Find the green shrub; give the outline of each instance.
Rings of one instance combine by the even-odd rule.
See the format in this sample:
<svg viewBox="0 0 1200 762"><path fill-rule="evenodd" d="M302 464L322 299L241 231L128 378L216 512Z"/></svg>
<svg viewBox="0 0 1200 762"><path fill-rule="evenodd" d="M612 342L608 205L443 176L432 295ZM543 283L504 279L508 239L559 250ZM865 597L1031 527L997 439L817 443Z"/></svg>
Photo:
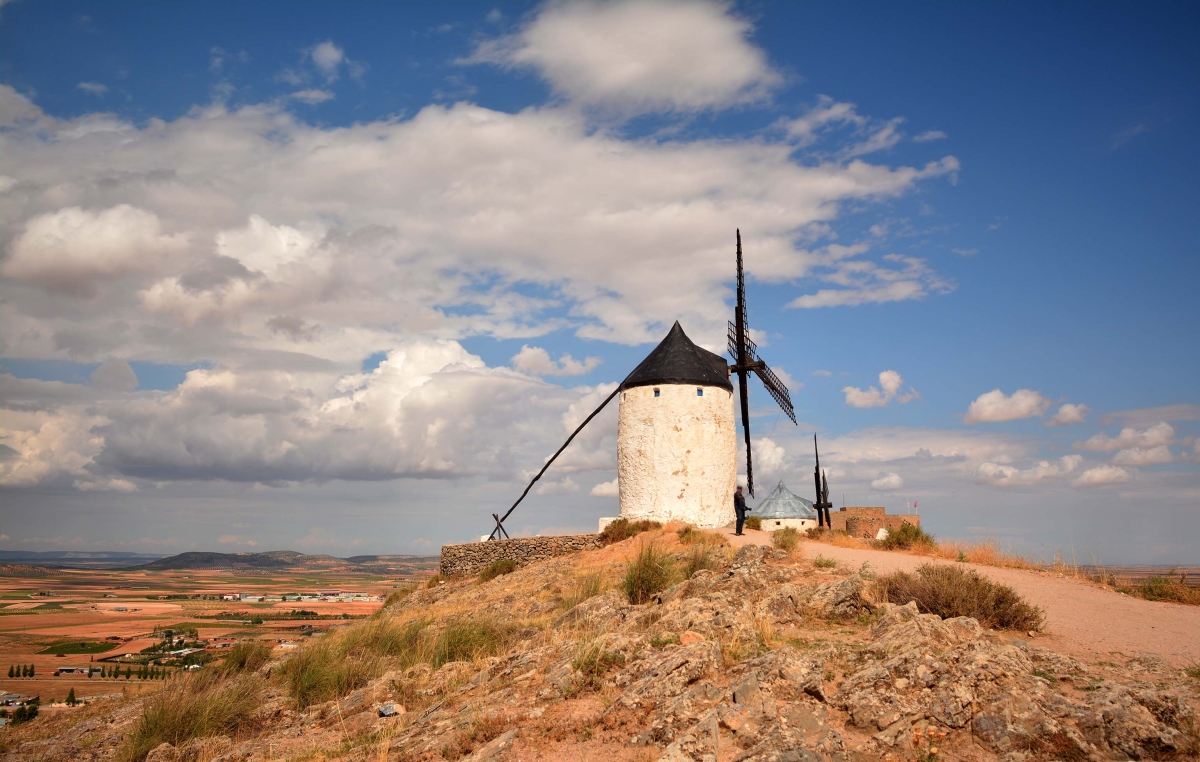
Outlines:
<svg viewBox="0 0 1200 762"><path fill-rule="evenodd" d="M1024 631L1040 630L1044 620L1043 610L1026 602L1010 587L993 582L973 570L945 564L923 564L913 574L898 572L880 577L875 584L876 594L881 600L899 604L915 601L921 612L935 614L943 618L973 617L986 627Z"/></svg>
<svg viewBox="0 0 1200 762"><path fill-rule="evenodd" d="M630 603L637 605L648 602L655 594L667 588L673 579L674 570L671 558L660 551L654 542L643 544L635 558L629 563L621 585Z"/></svg>
<svg viewBox="0 0 1200 762"><path fill-rule="evenodd" d="M800 535L799 531L792 527L786 527L772 532L772 543L775 548L781 549L790 553L798 546L800 539Z"/></svg>
<svg viewBox="0 0 1200 762"><path fill-rule="evenodd" d="M936 543L934 536L927 533L917 526L910 523L905 522L897 530L889 530L886 538L874 542L875 547L887 550L907 550L917 546L935 547Z"/></svg>
<svg viewBox="0 0 1200 762"><path fill-rule="evenodd" d="M762 518L757 516L747 516L744 521L744 528L758 531L762 531Z"/></svg>
<svg viewBox="0 0 1200 762"><path fill-rule="evenodd" d="M272 650L267 644L256 641L243 640L233 646L224 658L220 668L223 674L231 675L255 671L270 659Z"/></svg>
<svg viewBox="0 0 1200 762"><path fill-rule="evenodd" d="M812 563L819 568L836 568L837 564L837 560L835 560L820 555L814 558Z"/></svg>
<svg viewBox="0 0 1200 762"><path fill-rule="evenodd" d="M656 521L646 520L640 520L631 522L624 518L620 518L607 525L600 535L605 545L608 545L626 540L646 531L661 528L662 524Z"/></svg>
<svg viewBox="0 0 1200 762"><path fill-rule="evenodd" d="M233 735L248 724L250 715L259 706L262 681L250 674L225 681L214 671L201 671L179 681L173 681L145 701L142 715L127 736L118 758L124 762L141 762L149 751L165 741L179 748L191 739L217 735Z"/></svg>
<svg viewBox="0 0 1200 762"><path fill-rule="evenodd" d="M569 610L581 603L604 592L604 579L599 573L592 573L576 580L571 590L563 599L562 605L564 610Z"/></svg>
<svg viewBox="0 0 1200 762"><path fill-rule="evenodd" d="M496 577L509 574L515 571L517 567L515 560L504 558L491 562L479 575L479 582L484 583L496 578Z"/></svg>
<svg viewBox="0 0 1200 762"><path fill-rule="evenodd" d="M28 704L17 707L11 717L11 722L14 726L19 725L32 720L36 718L38 714L38 704Z"/></svg>

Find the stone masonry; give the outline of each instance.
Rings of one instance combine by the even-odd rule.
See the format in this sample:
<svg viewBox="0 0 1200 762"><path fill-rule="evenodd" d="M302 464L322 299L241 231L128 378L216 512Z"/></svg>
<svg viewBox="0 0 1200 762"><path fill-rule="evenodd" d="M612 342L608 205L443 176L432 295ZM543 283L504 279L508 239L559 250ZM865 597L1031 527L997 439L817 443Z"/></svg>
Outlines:
<svg viewBox="0 0 1200 762"><path fill-rule="evenodd" d="M843 507L835 512L831 512L830 517L832 529L836 531L845 531L854 537L874 539L881 528L885 528L892 532L906 523L920 527L920 517L915 514L887 515L884 507Z"/></svg>
<svg viewBox="0 0 1200 762"><path fill-rule="evenodd" d="M502 559L510 559L521 565L575 552L603 547L603 542L599 534L542 536L448 545L444 545L441 550L439 573L446 577L474 575L493 562Z"/></svg>

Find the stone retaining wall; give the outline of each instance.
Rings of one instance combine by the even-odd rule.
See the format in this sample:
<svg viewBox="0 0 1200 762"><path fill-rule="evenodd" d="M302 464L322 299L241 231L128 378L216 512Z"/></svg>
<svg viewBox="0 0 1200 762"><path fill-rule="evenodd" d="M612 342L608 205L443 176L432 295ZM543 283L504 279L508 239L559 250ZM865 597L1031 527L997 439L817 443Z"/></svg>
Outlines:
<svg viewBox="0 0 1200 762"><path fill-rule="evenodd" d="M599 548L604 545L599 534L542 536L448 545L441 548L440 573L445 576L473 576L495 560L510 559L521 565L583 550Z"/></svg>
<svg viewBox="0 0 1200 762"><path fill-rule="evenodd" d="M841 509L830 514L832 529L844 531L855 537L866 539L875 539L879 529L886 529L890 532L898 530L905 522L920 528L920 516L913 514L887 515L883 508L873 507L852 507Z"/></svg>

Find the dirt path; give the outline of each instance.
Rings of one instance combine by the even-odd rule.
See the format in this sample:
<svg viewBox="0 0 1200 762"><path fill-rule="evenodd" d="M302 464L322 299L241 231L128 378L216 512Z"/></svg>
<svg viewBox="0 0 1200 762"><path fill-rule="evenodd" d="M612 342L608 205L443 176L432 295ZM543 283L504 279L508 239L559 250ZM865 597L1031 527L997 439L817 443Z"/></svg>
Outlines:
<svg viewBox="0 0 1200 762"><path fill-rule="evenodd" d="M1101 588L1091 583L1047 573L963 564L996 581L1011 587L1032 603L1046 611L1045 632L1038 636L1039 645L1092 662L1109 659L1112 654L1154 653L1179 667L1200 663L1200 607L1142 600ZM956 563L902 553L839 547L808 541L801 546L806 558L824 556L851 568L859 568L865 561L873 572L911 571L926 563ZM732 536L732 529L722 529L736 547L750 543L770 545L770 533L747 530L743 537Z"/></svg>

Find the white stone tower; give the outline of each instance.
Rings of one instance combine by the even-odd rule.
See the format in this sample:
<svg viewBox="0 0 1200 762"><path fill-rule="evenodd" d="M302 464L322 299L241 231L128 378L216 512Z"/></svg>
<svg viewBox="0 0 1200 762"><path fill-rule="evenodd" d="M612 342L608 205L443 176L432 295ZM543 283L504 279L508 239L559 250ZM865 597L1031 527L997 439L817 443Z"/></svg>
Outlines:
<svg viewBox="0 0 1200 762"><path fill-rule="evenodd" d="M619 398L618 433L618 484L621 517L631 520L682 521L701 527L724 526L734 519L733 500L736 484L736 440L733 390L725 358L694 345L676 321L668 335L622 383Z"/></svg>

